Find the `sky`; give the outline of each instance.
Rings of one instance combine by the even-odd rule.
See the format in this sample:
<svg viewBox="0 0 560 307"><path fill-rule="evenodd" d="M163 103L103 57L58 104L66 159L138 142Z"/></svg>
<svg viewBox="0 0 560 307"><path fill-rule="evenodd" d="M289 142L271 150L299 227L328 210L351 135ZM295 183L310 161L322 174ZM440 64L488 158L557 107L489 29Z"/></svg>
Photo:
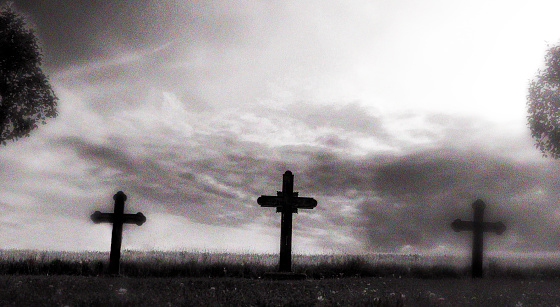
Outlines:
<svg viewBox="0 0 560 307"><path fill-rule="evenodd" d="M148 219L144 226L125 225L122 248L144 250L179 250L278 253L281 216L271 208L261 208L255 200L261 195L274 195L281 189L283 172L294 172L294 192L317 199L318 207L294 215L293 253L462 253L470 248L471 233L455 233L449 225L455 218L472 219L471 203L480 198L486 203L485 220L504 222L508 229L502 235L486 234L485 244L491 252L560 252L560 162L544 157L535 147L525 120L528 83L542 66L547 47L560 41L559 5L556 1L318 0L301 1L157 0L53 1L18 0L11 3L38 35L43 52L43 68L58 98L58 116L34 131L31 136L0 147L0 244L1 248L81 251L110 249L111 224L93 224L88 217L95 211L111 212L116 191L127 193L126 213L142 212Z"/></svg>

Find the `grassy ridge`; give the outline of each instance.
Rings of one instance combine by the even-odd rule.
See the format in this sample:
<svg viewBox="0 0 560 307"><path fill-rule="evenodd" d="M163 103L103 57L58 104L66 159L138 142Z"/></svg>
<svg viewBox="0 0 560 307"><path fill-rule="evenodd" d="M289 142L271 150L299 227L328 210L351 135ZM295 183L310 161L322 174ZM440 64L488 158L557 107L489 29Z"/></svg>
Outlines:
<svg viewBox="0 0 560 307"><path fill-rule="evenodd" d="M469 273L469 259L449 256L428 256L389 254L372 254L368 255L293 255L293 271L306 274L313 279L349 277L404 277L427 278L456 278L467 277ZM277 270L278 255L262 254L208 253L201 252L123 251L121 258L121 275L133 277L226 277L259 278L266 272ZM0 250L0 274L21 275L62 275L95 276L107 273L109 255L105 252L54 252L19 250ZM487 277L544 278L560 278L560 268L556 268L557 259L542 260L514 258L502 259L490 258L485 260L485 269Z"/></svg>

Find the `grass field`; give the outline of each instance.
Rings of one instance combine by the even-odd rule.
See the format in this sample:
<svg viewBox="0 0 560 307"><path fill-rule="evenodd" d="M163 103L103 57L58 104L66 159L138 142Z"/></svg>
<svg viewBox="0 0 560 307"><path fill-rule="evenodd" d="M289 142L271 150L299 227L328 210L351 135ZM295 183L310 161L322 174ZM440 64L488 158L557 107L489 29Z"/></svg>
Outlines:
<svg viewBox="0 0 560 307"><path fill-rule="evenodd" d="M459 278L468 277L470 260L465 257L404 255L400 254L370 254L368 255L293 255L293 271L306 274L312 279L350 277L378 277ZM264 254L206 253L201 252L123 251L121 259L121 274L130 277L226 277L259 278L266 272L277 270L278 255ZM93 276L103 275L107 272L109 255L105 252L52 252L21 250L0 250L0 274L21 275L60 275ZM560 278L560 258L498 258L488 257L485 261L486 276L496 278Z"/></svg>
<svg viewBox="0 0 560 307"><path fill-rule="evenodd" d="M108 253L90 252L54 252L7 250L0 251L0 302L4 305L61 306L239 306L495 306L560 306L560 271L557 267L559 258L485 258L486 279L471 280L468 276L469 260L463 257L373 254L369 255L325 255L307 256L297 255L293 256L294 272L307 273L308 279L299 281L275 281L261 279L263 273L277 270L278 255L186 252L146 252L124 251L122 255L121 277L109 277L105 275L108 265Z"/></svg>

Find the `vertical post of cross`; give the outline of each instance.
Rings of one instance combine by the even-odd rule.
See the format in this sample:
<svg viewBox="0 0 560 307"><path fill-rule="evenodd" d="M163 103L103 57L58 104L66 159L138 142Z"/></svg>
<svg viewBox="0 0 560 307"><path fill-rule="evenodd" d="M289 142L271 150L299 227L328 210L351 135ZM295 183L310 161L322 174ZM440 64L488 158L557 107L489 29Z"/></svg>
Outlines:
<svg viewBox="0 0 560 307"><path fill-rule="evenodd" d="M473 212L473 239L472 256L472 260L471 273L473 278L479 278L483 277L483 245L484 229L483 225L484 221L484 213L485 205L483 201L477 200L472 204Z"/></svg>
<svg viewBox="0 0 560 307"><path fill-rule="evenodd" d="M117 275L119 274L120 264L120 253L122 242L123 219L124 209L124 205L127 198L123 191L119 191L112 197L115 201L114 210L114 215L112 235L110 255L110 259L109 270L110 274Z"/></svg>
<svg viewBox="0 0 560 307"><path fill-rule="evenodd" d="M281 216L281 238L279 268L279 272L291 272L291 266L292 220L292 214L293 212L292 201L287 200L293 198L293 185L294 177L291 171L286 171L283 176L282 195L286 200L284 207L282 207Z"/></svg>

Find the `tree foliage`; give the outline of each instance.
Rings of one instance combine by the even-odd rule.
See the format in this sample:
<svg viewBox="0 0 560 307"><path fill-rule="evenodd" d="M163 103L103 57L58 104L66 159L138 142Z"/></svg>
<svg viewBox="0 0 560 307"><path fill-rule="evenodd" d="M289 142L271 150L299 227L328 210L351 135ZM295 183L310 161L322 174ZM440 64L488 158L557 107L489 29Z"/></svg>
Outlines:
<svg viewBox="0 0 560 307"><path fill-rule="evenodd" d="M536 141L536 146L542 151L545 156L549 155L556 159L560 158L560 46L553 46L548 49L545 58L545 66L544 70L539 70L535 79L530 82L527 105L528 107L528 123L531 130L532 136Z"/></svg>
<svg viewBox="0 0 560 307"><path fill-rule="evenodd" d="M9 6L0 10L0 143L5 145L7 140L15 140L28 135L39 123L46 124L46 118L54 118L57 114L56 109L57 99L45 75L40 68L42 57L34 32L26 27L23 17L16 14Z"/></svg>

